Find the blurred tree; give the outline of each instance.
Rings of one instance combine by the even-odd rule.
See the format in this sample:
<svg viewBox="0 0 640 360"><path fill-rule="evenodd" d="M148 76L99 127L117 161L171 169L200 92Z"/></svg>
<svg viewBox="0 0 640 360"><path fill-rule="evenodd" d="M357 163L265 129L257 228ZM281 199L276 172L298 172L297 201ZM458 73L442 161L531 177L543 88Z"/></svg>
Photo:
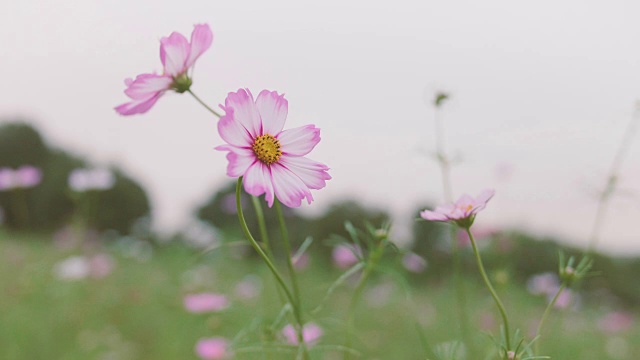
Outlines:
<svg viewBox="0 0 640 360"><path fill-rule="evenodd" d="M43 175L40 184L31 189L22 190L28 212L28 223L22 225L14 205L15 197L10 191L0 192L0 207L4 208L6 225L12 229L53 230L70 221L72 216L77 210L77 201L74 201L75 196L68 187L68 177L72 170L89 166L87 161L64 151L48 147L36 129L24 122L11 122L0 125L0 167L18 168L23 165L31 165L40 169ZM146 193L139 184L116 169L117 176L115 187L105 192L100 198L100 209L91 225L99 230L113 229L122 232L128 232L130 227L139 218L150 213L150 205Z"/></svg>

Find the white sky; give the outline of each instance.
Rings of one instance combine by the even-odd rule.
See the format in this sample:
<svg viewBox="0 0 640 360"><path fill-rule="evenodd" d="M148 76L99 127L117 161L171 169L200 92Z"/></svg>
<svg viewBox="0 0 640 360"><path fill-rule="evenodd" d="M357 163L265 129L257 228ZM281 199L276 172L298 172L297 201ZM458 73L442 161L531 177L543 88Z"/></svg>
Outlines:
<svg viewBox="0 0 640 360"><path fill-rule="evenodd" d="M308 211L317 211L338 198L356 196L369 204L391 209L406 220L396 222L400 234L406 233L408 211L426 200L441 201L441 184L437 165L426 155L434 149L433 111L425 100L433 90L444 89L454 93L444 112L448 148L465 159L453 170L454 191L474 194L489 186L498 192L476 224L523 228L541 234L558 235L575 244L585 244L595 211L594 189L601 185L640 93L640 2L634 1L420 1L203 1L132 0L88 1L13 0L0 2L0 67L4 84L0 89L0 118L25 117L34 121L55 145L86 153L97 162L120 164L149 189L156 207L157 225L162 229L174 229L185 221L190 211L225 180L225 155L212 149L221 143L214 118L186 95L168 94L145 116L119 117L112 108L125 101L123 79L140 73L161 70L158 40L176 30L188 36L194 23L209 22L215 34L213 47L199 60L192 89L213 106L224 101L227 92L248 86L255 94L266 88L286 93L290 106L287 128L312 123L322 128L322 141L309 157L329 164L333 178L325 189L314 193L316 200ZM634 194L613 200L600 247L614 253L640 253L640 136L636 137L623 167L620 185ZM510 180L499 179L495 169L512 167Z"/></svg>

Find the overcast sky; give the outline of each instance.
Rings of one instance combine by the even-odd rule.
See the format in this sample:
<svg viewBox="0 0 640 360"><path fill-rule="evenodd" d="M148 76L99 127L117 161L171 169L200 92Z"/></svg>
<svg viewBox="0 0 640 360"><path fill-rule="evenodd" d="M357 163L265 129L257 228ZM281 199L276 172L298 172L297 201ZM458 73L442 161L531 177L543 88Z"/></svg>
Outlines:
<svg viewBox="0 0 640 360"><path fill-rule="evenodd" d="M603 184L611 162L640 94L640 2L634 1L390 1L166 1L13 0L0 2L0 64L4 86L0 87L0 119L27 118L39 127L52 144L88 154L96 163L119 163L150 190L158 227L173 230L185 222L192 208L227 180L225 154L212 149L222 143L216 129L217 120L186 95L168 94L145 116L119 117L112 108L126 101L123 80L144 72L161 71L158 40L176 30L189 36L194 23L209 23L215 33L212 48L197 61L193 90L212 106L222 102L228 92L246 86L256 94L264 88L286 93L289 103L288 128L312 123L322 129L322 141L308 157L329 164L333 178L325 189L314 193L316 201L304 211L317 212L339 198L357 197L368 204L394 210L400 237L410 222L409 214L419 203L442 201L439 169L430 156L435 146L433 108L428 104L434 91L445 90L453 94L443 113L448 149L463 158L452 173L455 195L495 187L496 195L476 225L521 228L545 235L557 235L574 244L586 244L596 207L594 194ZM615 253L640 253L640 140L637 136L622 167L620 185L627 194L614 199L604 229L600 248Z"/></svg>

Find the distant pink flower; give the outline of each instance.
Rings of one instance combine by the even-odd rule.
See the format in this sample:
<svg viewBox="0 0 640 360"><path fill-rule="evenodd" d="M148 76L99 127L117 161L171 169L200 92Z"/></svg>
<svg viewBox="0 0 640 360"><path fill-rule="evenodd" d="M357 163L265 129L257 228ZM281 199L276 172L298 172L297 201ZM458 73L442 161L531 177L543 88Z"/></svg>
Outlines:
<svg viewBox="0 0 640 360"><path fill-rule="evenodd" d="M226 296L218 294L212 293L202 293L198 294L194 294L188 295L184 297L184 305L187 311L195 313L213 312L223 310L229 306L229 302Z"/></svg>
<svg viewBox="0 0 640 360"><path fill-rule="evenodd" d="M460 227L468 227L472 224L475 217L478 212L486 207L487 202L494 196L495 191L491 189L488 189L481 192L477 198L473 198L466 194L459 198L455 203L437 207L434 211L425 210L420 213L420 216L424 219L431 221L449 222L450 221L457 223Z"/></svg>
<svg viewBox="0 0 640 360"><path fill-rule="evenodd" d="M566 309L570 307L572 305L574 298L573 292L569 289L566 289L559 295L554 306L555 308L560 309ZM547 299L548 301L552 301L553 297L558 290L557 289L552 293L554 294L549 294L547 295Z"/></svg>
<svg viewBox="0 0 640 360"><path fill-rule="evenodd" d="M422 257L414 253L410 252L403 256L402 261L405 268L409 271L415 273L419 273L423 272L426 268L427 264L426 260Z"/></svg>
<svg viewBox="0 0 640 360"><path fill-rule="evenodd" d="M230 354L228 354L228 347L229 345L227 340L223 338L217 337L209 338L200 339L197 343L195 349L196 354L203 360L216 360L223 359L227 358Z"/></svg>
<svg viewBox="0 0 640 360"><path fill-rule="evenodd" d="M558 277L555 273L547 272L530 277L527 283L527 288L530 293L534 295L544 295L553 297L559 288L559 281Z"/></svg>
<svg viewBox="0 0 640 360"><path fill-rule="evenodd" d="M360 261L356 254L361 254L361 249L355 249L356 253L355 254L351 247L343 245L338 245L333 249L332 256L333 260L336 266L341 269L346 269L354 265Z"/></svg>
<svg viewBox="0 0 640 360"><path fill-rule="evenodd" d="M598 325L601 331L608 333L617 333L625 331L629 329L633 324L633 315L629 312L617 311L615 312L611 312L603 317L598 321Z"/></svg>
<svg viewBox="0 0 640 360"><path fill-rule="evenodd" d="M303 341L308 345L314 345L323 334L323 330L319 326L314 323L308 323L303 326ZM294 345L298 345L298 338L294 326L290 324L283 328L282 333L285 338L289 344Z"/></svg>
<svg viewBox="0 0 640 360"><path fill-rule="evenodd" d="M89 272L91 277L98 278L103 278L109 275L113 270L115 268L115 264L113 260L109 255L105 254L97 254L89 259Z"/></svg>
<svg viewBox="0 0 640 360"><path fill-rule="evenodd" d="M296 258L292 258L293 265L296 270L301 271L306 269L309 265L311 257L306 253L302 254Z"/></svg>
<svg viewBox="0 0 640 360"><path fill-rule="evenodd" d="M40 169L29 165L24 165L15 170L8 168L0 168L0 191L4 191L19 188L30 188L34 187L40 183L42 179L42 173Z"/></svg>
<svg viewBox="0 0 640 360"><path fill-rule="evenodd" d="M107 169L99 168L97 169L76 169L72 171L68 178L68 183L70 188L75 191L80 192L91 190L107 190L113 187L115 183L115 177L113 173Z"/></svg>
<svg viewBox="0 0 640 360"><path fill-rule="evenodd" d="M262 284L260 278L254 275L247 275L242 281L237 284L235 288L235 292L236 296L242 299L247 300L252 299L256 297L260 294L262 288Z"/></svg>
<svg viewBox="0 0 640 360"><path fill-rule="evenodd" d="M222 108L225 112L218 122L218 130L222 139L228 144L219 146L217 150L228 151L227 158L228 162L227 175L231 177L243 177L243 182L246 192L255 196L264 195L270 208L276 198L288 207L299 207L304 199L310 204L313 199L310 189L322 189L331 177L328 173L329 167L304 157L320 142L320 130L313 125L308 125L283 131L288 111L288 103L284 96L267 90L260 92L255 102L250 90L240 89L234 93L229 93Z"/></svg>
<svg viewBox="0 0 640 360"><path fill-rule="evenodd" d="M125 93L132 101L119 106L114 109L122 115L142 114L148 111L167 90L173 90L182 93L188 90L192 82L188 72L195 62L211 45L213 38L213 33L207 24L194 25L190 43L181 33L173 32L170 36L161 38L160 55L163 66L163 74L142 74L137 76L135 80L130 78L125 80L126 88Z"/></svg>

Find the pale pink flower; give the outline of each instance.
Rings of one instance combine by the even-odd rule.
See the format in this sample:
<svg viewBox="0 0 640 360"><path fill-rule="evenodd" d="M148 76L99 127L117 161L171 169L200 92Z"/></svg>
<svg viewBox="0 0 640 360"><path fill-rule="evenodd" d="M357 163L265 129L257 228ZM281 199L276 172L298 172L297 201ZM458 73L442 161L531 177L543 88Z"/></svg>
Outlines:
<svg viewBox="0 0 640 360"><path fill-rule="evenodd" d="M547 272L530 277L527 282L527 288L530 293L534 295L540 295L553 296L558 289L560 284L558 277L555 273Z"/></svg>
<svg viewBox="0 0 640 360"><path fill-rule="evenodd" d="M337 245L332 252L332 257L335 264L338 268L343 269L347 269L360 261L356 253L361 254L360 249L355 249L356 254L351 247L344 245Z"/></svg>
<svg viewBox="0 0 640 360"><path fill-rule="evenodd" d="M194 313L198 313L213 312L223 310L229 306L229 302L226 296L218 294L212 293L200 293L196 294L186 295L183 300L184 300L184 305L187 311Z"/></svg>
<svg viewBox="0 0 640 360"><path fill-rule="evenodd" d="M249 90L241 89L234 93L229 93L222 108L225 112L218 122L218 129L221 137L228 144L217 146L217 150L228 151L227 158L229 162L226 174L231 177L243 177L243 182L246 192L255 196L264 195L270 208L276 198L288 207L299 207L305 198L309 204L313 199L310 189L322 189L331 177L328 173L329 167L304 157L320 142L320 130L313 125L308 125L283 131L288 111L288 103L284 96L267 90L262 90L255 101Z"/></svg>
<svg viewBox="0 0 640 360"><path fill-rule="evenodd" d="M323 330L319 326L314 323L308 323L303 326L303 331L302 331L304 343L308 345L314 345L319 339L323 334ZM297 334L295 329L293 325L289 324L283 328L282 333L288 343L292 345L299 345Z"/></svg>
<svg viewBox="0 0 640 360"><path fill-rule="evenodd" d="M0 191L12 190L17 188L21 188L25 189L34 187L40 183L42 179L42 171L35 167L29 165L25 165L15 170L8 168L0 168Z"/></svg>
<svg viewBox="0 0 640 360"><path fill-rule="evenodd" d="M449 222L450 221L454 222L463 227L467 227L470 226L478 212L486 207L487 202L494 196L495 191L491 189L487 189L480 193L478 197L474 198L466 194L460 197L455 203L437 207L434 211L425 210L420 213L420 216L424 219L431 221Z"/></svg>
<svg viewBox="0 0 640 360"><path fill-rule="evenodd" d="M566 309L570 307L573 303L574 301L574 297L573 293L570 289L566 289L559 295L554 306L555 308L560 309ZM547 295L547 299L548 301L552 301L553 297L558 290L557 289L552 293L554 294L549 294Z"/></svg>
<svg viewBox="0 0 640 360"><path fill-rule="evenodd" d="M114 270L115 266L114 259L113 261L112 257L106 254L97 254L89 259L89 265L90 275L95 278L103 278L107 276Z"/></svg>
<svg viewBox="0 0 640 360"><path fill-rule="evenodd" d="M633 324L633 316L630 312L616 311L607 314L598 321L598 325L601 331L612 334L622 332L628 330Z"/></svg>
<svg viewBox="0 0 640 360"><path fill-rule="evenodd" d="M199 24L194 26L190 42L180 33L174 32L168 37L163 37L160 41L160 56L163 67L163 74L142 74L137 76L135 80L129 78L125 80L126 89L125 93L132 101L119 106L114 109L122 115L128 115L139 114L147 112L167 90L173 90L182 93L188 90L192 82L188 72L193 66L195 62L211 45L213 38L213 34L208 24Z"/></svg>
<svg viewBox="0 0 640 360"><path fill-rule="evenodd" d="M113 173L107 169L100 168L96 169L76 169L72 171L68 178L69 187L74 191L81 192L92 190L104 191L112 188L115 183L115 177Z"/></svg>
<svg viewBox="0 0 640 360"><path fill-rule="evenodd" d="M297 257L293 257L292 260L293 265L296 270L300 271L304 270L309 266L311 258L310 258L309 254L305 253L303 253Z"/></svg>
<svg viewBox="0 0 640 360"><path fill-rule="evenodd" d="M196 345L195 350L196 354L203 360L216 360L228 358L229 354L228 347L229 345L227 340L223 338L217 337L211 338L204 338L199 340Z"/></svg>
<svg viewBox="0 0 640 360"><path fill-rule="evenodd" d="M427 264L426 260L422 257L412 252L403 255L402 262L405 268L409 271L415 273L419 273L423 272L426 268Z"/></svg>

